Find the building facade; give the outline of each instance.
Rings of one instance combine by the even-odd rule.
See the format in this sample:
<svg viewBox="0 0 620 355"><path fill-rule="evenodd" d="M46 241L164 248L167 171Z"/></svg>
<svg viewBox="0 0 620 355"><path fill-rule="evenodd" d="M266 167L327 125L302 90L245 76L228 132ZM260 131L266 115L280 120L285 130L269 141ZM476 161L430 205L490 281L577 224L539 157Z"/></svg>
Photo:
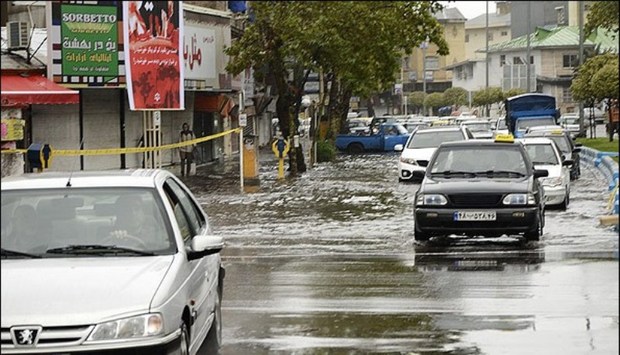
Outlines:
<svg viewBox="0 0 620 355"><path fill-rule="evenodd" d="M512 40L496 44L489 47L489 86L501 87L504 92L512 88L520 88L527 91L544 93L555 97L558 108L564 113L577 111L578 103L573 100L570 90L570 85L576 68L579 62L579 28L572 26L558 26L554 28L538 28L530 37L530 56L529 60L530 82L530 89L527 90L527 36L522 36ZM470 60L449 67L454 73L453 85L476 91L476 87L481 88L486 74L480 74L485 68L484 60L480 61ZM610 33L599 29L585 40L584 47L586 51L593 51L596 46L602 51L611 51L618 54L618 40L613 38Z"/></svg>
<svg viewBox="0 0 620 355"><path fill-rule="evenodd" d="M199 2L183 1L182 16L185 25L184 56L185 80L184 84L185 106L183 110L163 110L158 115L158 134L152 143L145 129L147 120L152 120L153 114L130 110L124 78L123 42L118 42L118 80L95 86L90 82L72 82L59 72L66 55L61 57L59 48L65 48L60 44L59 29L54 27L52 19L51 2L46 2L46 22L40 30L46 32L48 46L41 50L46 58L48 79L79 93L79 104L50 106L33 103L26 108L30 119L27 135L23 143L26 147L33 142L45 143L58 150L126 148L146 145L163 145L177 142L182 123L188 122L198 138L220 133L238 127L240 100L246 99L242 106L252 113L253 81L252 75L243 74L234 78L224 70L229 58L222 52L232 41L231 25L235 16L227 7L230 2L222 1ZM134 154L66 156L55 157L49 170L84 170L130 168L144 166L146 157L142 154ZM230 135L200 143L196 152L196 160L199 164L224 159L239 152L239 140L236 134ZM158 157L161 166L175 165L179 160L177 149L162 150ZM15 13L13 18L9 14L8 21L21 19L21 14ZM251 90L241 95L244 85Z"/></svg>
<svg viewBox="0 0 620 355"><path fill-rule="evenodd" d="M423 91L425 79L426 83L426 92L430 93L435 92L442 92L452 86L452 72L444 69L448 65L456 63L464 60L466 55L465 44L465 25L466 19L457 8L446 8L440 13L436 13L435 16L439 22L444 28L444 37L450 49L450 53L446 56L442 56L437 53L437 47L432 44L424 44L419 48L415 48L410 56L403 58L403 88L406 93L416 91Z"/></svg>

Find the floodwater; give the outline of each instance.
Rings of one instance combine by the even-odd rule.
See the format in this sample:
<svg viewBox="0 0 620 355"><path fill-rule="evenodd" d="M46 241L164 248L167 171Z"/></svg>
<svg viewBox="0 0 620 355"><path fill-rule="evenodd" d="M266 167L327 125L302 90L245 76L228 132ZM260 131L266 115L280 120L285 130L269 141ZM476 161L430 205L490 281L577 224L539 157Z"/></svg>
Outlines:
<svg viewBox="0 0 620 355"><path fill-rule="evenodd" d="M261 153L260 188L257 193L240 193L238 166L234 164L213 169L199 170L199 175L186 180L209 215L214 232L225 238L226 246L222 254L226 275L224 285L222 354L618 354L618 234L613 229L598 226L598 217L607 213L607 184L596 170L582 166L582 177L571 187L571 203L566 211L548 210L545 230L540 242L528 243L514 236L468 238L452 236L422 244L413 241L413 196L419 185L397 182L397 154L339 155L336 162L321 164L295 179L277 180L277 165L268 152Z"/></svg>

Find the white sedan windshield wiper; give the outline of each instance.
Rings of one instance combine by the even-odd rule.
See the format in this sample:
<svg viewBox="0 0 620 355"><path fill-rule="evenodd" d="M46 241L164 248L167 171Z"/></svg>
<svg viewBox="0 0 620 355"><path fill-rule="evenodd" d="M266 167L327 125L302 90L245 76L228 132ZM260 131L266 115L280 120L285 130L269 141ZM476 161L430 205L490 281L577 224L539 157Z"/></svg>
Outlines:
<svg viewBox="0 0 620 355"><path fill-rule="evenodd" d="M41 258L41 256L39 255L33 254L17 251L1 248L1 257L4 258Z"/></svg>
<svg viewBox="0 0 620 355"><path fill-rule="evenodd" d="M121 247L114 245L101 245L96 244L92 245L71 245L63 247L49 249L45 252L48 254L56 254L87 255L100 254L98 255L107 254L128 254L126 253L147 256L151 256L156 254L151 252L143 251L129 248Z"/></svg>

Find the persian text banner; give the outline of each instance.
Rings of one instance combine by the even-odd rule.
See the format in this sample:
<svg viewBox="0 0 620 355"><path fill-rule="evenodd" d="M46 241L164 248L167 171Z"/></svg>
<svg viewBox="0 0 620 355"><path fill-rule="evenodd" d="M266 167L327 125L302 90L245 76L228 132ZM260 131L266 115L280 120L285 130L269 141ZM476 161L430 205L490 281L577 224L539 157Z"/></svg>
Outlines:
<svg viewBox="0 0 620 355"><path fill-rule="evenodd" d="M128 95L131 110L184 110L184 67L181 47L183 40L183 21L180 15L181 1L125 1L123 5L123 15L126 20L124 27L124 41L126 45L125 55Z"/></svg>

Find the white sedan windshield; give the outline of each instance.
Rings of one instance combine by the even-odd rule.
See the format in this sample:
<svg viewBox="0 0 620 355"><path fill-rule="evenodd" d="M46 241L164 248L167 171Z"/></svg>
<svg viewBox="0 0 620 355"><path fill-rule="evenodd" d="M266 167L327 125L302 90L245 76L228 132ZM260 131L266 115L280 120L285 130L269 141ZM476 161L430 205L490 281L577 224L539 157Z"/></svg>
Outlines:
<svg viewBox="0 0 620 355"><path fill-rule="evenodd" d="M11 190L2 192L2 249L34 254L43 254L51 249L96 246L118 247L155 253L169 253L176 250L169 224L165 222L163 205L157 199L151 189L133 188L111 188L85 189L68 188L47 190ZM112 255L107 252L93 255Z"/></svg>
<svg viewBox="0 0 620 355"><path fill-rule="evenodd" d="M415 148L431 148L438 147L441 143L455 141L464 140L465 138L463 134L459 129L454 131L437 131L433 132L429 131L420 131L413 136L410 141L407 148L417 149Z"/></svg>

